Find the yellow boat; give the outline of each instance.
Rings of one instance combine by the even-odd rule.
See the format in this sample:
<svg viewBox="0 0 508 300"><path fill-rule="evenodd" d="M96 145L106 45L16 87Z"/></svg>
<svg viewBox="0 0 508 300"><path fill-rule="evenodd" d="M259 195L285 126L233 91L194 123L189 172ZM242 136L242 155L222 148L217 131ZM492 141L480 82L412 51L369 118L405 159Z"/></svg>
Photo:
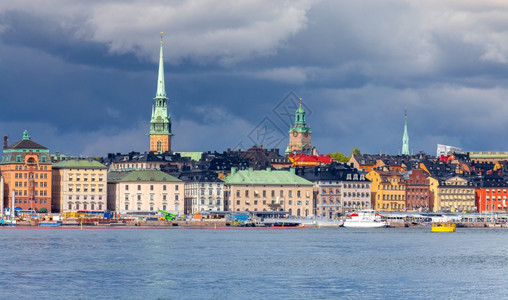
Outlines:
<svg viewBox="0 0 508 300"><path fill-rule="evenodd" d="M455 232L456 230L456 224L452 223L433 223L432 226L432 232Z"/></svg>

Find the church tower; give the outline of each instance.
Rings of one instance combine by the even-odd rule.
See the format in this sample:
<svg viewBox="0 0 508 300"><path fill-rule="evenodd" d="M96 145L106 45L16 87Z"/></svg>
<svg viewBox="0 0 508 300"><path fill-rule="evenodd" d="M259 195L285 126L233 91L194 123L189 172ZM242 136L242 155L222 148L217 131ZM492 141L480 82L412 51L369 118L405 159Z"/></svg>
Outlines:
<svg viewBox="0 0 508 300"><path fill-rule="evenodd" d="M403 138L402 142L403 142L402 146L402 150L401 154L404 155L409 155L409 138L407 128L407 112L405 109L405 116L404 131Z"/></svg>
<svg viewBox="0 0 508 300"><path fill-rule="evenodd" d="M167 111L168 101L165 90L163 57L163 40L162 42L163 32L161 32L160 52L159 69L158 75L157 90L155 98L155 105L152 106L152 111L150 125L150 130L149 134L150 138L150 151L152 151L160 154L166 152L171 151L171 140L173 135L171 131L171 122L170 115Z"/></svg>
<svg viewBox="0 0 508 300"><path fill-rule="evenodd" d="M312 131L311 131L310 127L307 127L305 117L305 111L302 105L302 100L300 97L300 102L299 106L296 111L295 116L295 121L294 126L290 128L289 133L289 142L288 146L286 150L286 155L288 155L295 150L298 153L303 153L308 155L312 155L311 136Z"/></svg>

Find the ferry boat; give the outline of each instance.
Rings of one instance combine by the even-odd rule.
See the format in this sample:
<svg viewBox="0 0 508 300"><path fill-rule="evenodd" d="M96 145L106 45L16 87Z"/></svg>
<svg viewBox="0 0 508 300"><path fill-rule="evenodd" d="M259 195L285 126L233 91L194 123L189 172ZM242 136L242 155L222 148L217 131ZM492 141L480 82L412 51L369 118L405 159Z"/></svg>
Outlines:
<svg viewBox="0 0 508 300"><path fill-rule="evenodd" d="M433 223L431 228L432 232L455 232L456 230L456 224L454 223Z"/></svg>
<svg viewBox="0 0 508 300"><path fill-rule="evenodd" d="M344 227L357 228L377 228L388 227L389 223L381 218L381 215L377 214L375 210L361 210L356 212L346 215L346 218L343 224Z"/></svg>

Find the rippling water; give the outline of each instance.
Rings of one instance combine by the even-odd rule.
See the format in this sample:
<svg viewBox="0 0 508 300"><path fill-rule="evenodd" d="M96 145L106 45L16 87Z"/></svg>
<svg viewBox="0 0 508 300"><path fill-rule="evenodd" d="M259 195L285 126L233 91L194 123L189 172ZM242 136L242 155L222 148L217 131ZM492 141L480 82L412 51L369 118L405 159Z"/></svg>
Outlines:
<svg viewBox="0 0 508 300"><path fill-rule="evenodd" d="M508 229L457 229L456 233L431 233L429 228L352 229L348 228L292 229L230 229L224 230L202 229L8 229L0 229L0 299L264 299L401 299L500 299L508 296Z"/></svg>

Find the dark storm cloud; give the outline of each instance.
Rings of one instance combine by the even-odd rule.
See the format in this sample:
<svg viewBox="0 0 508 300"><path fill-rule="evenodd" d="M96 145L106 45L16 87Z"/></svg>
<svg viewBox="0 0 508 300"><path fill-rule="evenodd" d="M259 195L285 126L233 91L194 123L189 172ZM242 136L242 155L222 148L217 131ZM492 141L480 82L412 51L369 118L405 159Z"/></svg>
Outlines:
<svg viewBox="0 0 508 300"><path fill-rule="evenodd" d="M273 109L290 90L303 99L313 113L308 120L313 130L312 142L320 152L349 152L354 145L364 152L396 154L401 146L404 120L404 107L408 108L408 122L411 148L434 154L436 143L449 144L471 150L506 150L508 141L498 136L508 130L507 113L508 38L508 6L496 1L362 1L316 1L278 2L259 0L248 3L203 1L160 3L156 1L97 1L84 6L59 0L43 8L35 1L36 11L16 2L0 5L0 72L5 75L0 83L0 97L5 100L0 114L2 131L19 137L24 127L32 127L34 139L49 147L77 154L98 154L146 149L149 114L155 92L160 29L165 31L164 42L166 85L175 134L175 150L223 150L245 140L261 121L273 117ZM277 123L283 132L289 129Z"/></svg>

